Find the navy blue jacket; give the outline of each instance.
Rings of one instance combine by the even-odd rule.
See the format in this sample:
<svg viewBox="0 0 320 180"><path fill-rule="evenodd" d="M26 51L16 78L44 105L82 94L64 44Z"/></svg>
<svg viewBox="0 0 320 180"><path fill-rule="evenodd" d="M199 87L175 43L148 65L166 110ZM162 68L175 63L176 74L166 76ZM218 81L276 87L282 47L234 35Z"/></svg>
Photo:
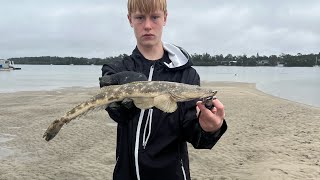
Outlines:
<svg viewBox="0 0 320 180"><path fill-rule="evenodd" d="M187 146L187 142L191 143L195 149L211 149L216 143L227 129L227 125L225 121L220 129L215 133L206 133L200 127L196 113L196 100L193 101L178 103L178 109L172 113L165 113L156 108L153 108L150 136L146 145L142 147L143 133L147 123L146 131L149 132L150 122L146 123L148 113L144 113L144 118L142 119L141 128L137 135L137 127L141 110L135 107L130 109L123 107L115 109L107 108L110 117L118 123L117 130L117 147L116 152L117 162L114 170L113 179L118 180L136 180L137 176L136 169L138 164L140 180L177 180L190 179L189 162ZM200 85L200 77L194 68L192 68L192 62L188 60L184 62L174 63L179 64L178 68L173 66L169 67L168 64L172 62L169 56L171 52L165 51L164 55L161 59L154 61L150 61L145 58L136 47L131 55L124 58L123 60L106 64L102 68L102 75L109 75L124 71L132 71L144 73L148 78L151 66L153 69L152 81L169 81L196 85ZM139 147L135 147L136 143L136 135L139 136ZM136 161L135 148L138 148L138 157ZM187 57L187 52L180 50Z"/></svg>

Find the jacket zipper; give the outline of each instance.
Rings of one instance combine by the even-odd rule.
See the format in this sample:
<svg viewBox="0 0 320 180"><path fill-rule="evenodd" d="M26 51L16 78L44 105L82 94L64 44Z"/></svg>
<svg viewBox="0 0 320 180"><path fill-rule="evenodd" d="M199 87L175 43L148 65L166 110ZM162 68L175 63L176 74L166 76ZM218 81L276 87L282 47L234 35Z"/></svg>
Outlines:
<svg viewBox="0 0 320 180"><path fill-rule="evenodd" d="M141 129L141 125L142 123L145 110L146 109L142 109L140 113L139 119L137 127L135 143L135 152L134 150L135 164L137 180L140 180L139 166L138 161L139 145L140 133ZM152 79L154 69L154 65L153 64L150 68L148 79L148 81L151 81Z"/></svg>

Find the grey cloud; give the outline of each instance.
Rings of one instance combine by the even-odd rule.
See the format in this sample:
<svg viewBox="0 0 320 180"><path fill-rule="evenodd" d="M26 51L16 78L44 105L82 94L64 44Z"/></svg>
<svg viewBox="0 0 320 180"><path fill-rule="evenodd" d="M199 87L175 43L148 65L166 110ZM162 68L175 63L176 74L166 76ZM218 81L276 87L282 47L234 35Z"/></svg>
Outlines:
<svg viewBox="0 0 320 180"><path fill-rule="evenodd" d="M168 22L164 30L163 39L183 47L191 53L229 54L238 55L245 54L250 55L258 53L268 55L286 53L294 54L301 53L319 53L320 41L320 25L318 21L320 17L320 2L315 0L306 1L290 0L275 1L243 0L226 1L218 0L186 1L178 0L168 1ZM49 55L54 56L100 57L113 56L125 53L130 54L135 45L135 40L132 30L127 21L126 0L114 1L96 0L86 1L82 0L78 1L65 0L49 1L35 0L31 1L0 1L0 58Z"/></svg>

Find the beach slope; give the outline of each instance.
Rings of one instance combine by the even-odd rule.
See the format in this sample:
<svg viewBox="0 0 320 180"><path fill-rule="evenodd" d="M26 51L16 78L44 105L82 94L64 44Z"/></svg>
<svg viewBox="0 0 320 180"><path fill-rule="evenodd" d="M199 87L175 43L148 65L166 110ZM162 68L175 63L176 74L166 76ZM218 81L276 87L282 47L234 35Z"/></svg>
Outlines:
<svg viewBox="0 0 320 180"><path fill-rule="evenodd" d="M229 127L225 134L212 150L196 150L189 146L191 175L193 180L208 179L320 179L320 108L308 106L271 96L257 90L254 84L240 83L209 83L203 82L202 86L211 86L219 91L217 97L225 104L226 116ZM50 142L45 141L42 136L49 124L79 103L89 98L97 92L99 88L78 88L74 87L60 90L27 92L5 93L0 94L0 180L23 179L112 179L112 174L115 163L116 124L111 120L106 111L93 112L64 126L58 135Z"/></svg>

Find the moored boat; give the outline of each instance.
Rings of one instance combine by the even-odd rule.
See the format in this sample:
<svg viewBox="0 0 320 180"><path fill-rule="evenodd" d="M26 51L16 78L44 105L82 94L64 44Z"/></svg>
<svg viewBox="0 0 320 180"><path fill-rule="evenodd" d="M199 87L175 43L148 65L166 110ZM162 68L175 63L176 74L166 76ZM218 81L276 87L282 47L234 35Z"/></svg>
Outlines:
<svg viewBox="0 0 320 180"><path fill-rule="evenodd" d="M14 62L9 60L1 59L0 60L0 71L4 71L17 70L21 70L21 68L14 67Z"/></svg>

